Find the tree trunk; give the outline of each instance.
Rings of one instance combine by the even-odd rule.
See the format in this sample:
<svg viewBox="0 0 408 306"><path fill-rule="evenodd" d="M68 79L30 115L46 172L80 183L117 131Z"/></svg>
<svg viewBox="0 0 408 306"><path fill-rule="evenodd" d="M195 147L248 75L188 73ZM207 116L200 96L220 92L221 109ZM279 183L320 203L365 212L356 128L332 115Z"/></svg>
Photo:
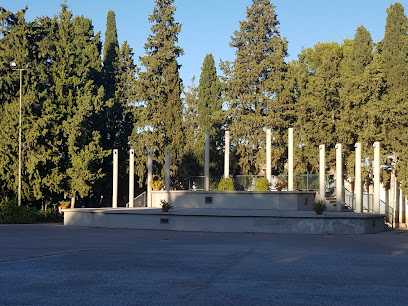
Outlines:
<svg viewBox="0 0 408 306"><path fill-rule="evenodd" d="M75 208L75 196L73 197L71 197L71 208Z"/></svg>
<svg viewBox="0 0 408 306"><path fill-rule="evenodd" d="M397 152L393 150L392 155L391 169L390 186L389 203L390 207L394 210L394 219L396 222L395 208L395 204L396 186L396 170L397 156Z"/></svg>

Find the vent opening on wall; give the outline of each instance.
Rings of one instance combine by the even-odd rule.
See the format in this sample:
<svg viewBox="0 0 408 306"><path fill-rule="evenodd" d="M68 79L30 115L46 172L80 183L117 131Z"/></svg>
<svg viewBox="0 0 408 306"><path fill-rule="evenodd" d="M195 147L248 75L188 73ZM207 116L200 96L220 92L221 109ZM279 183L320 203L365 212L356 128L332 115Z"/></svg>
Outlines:
<svg viewBox="0 0 408 306"><path fill-rule="evenodd" d="M169 224L169 219L167 218L160 218L160 224Z"/></svg>
<svg viewBox="0 0 408 306"><path fill-rule="evenodd" d="M213 197L205 197L205 204L213 204Z"/></svg>

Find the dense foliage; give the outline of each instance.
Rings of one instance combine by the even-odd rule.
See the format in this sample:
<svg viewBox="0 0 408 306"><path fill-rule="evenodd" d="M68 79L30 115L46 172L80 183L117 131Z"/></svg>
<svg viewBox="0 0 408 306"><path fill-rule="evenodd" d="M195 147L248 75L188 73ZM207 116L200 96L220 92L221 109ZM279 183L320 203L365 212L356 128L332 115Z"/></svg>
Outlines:
<svg viewBox="0 0 408 306"><path fill-rule="evenodd" d="M14 60L19 68L27 68L22 74L22 115L23 165L22 180L23 202L45 206L66 199L74 206L109 205L111 196L112 150L119 149L121 163L119 173L121 198L125 200L127 192L127 152L132 146L135 151L136 174L141 188L146 188L147 151L152 149L154 156L154 174L164 176L165 150L171 150L171 174L173 183L189 175L203 175L204 132L211 131L211 177L221 177L223 168L224 131L231 131L231 174L264 174L266 128L271 128L273 136L272 159L273 172L279 174L285 171L287 151L287 127L293 127L295 132L295 173L318 173L318 144L326 144L328 172L333 173L335 166L335 143L343 143L346 178L354 180L354 143L362 142L364 178L367 190L372 182L372 143L380 140L382 147L382 182L395 194L395 182L399 183L403 192L408 192L408 106L408 21L402 5L397 2L388 8L384 39L373 43L370 32L363 26L358 27L353 38L345 38L343 42L321 42L303 50L295 61L286 62L288 41L280 33L278 16L270 0L255 0L247 9L246 20L241 21L230 42L236 56L232 62L220 62L220 77L212 54L207 54L203 60L198 86L192 81L185 91L179 73L178 58L184 54L177 41L182 25L176 21L174 0L155 0L152 15L148 18L152 25L145 47L145 55L139 57L139 64L135 63L133 50L126 41L119 45L114 11L108 11L103 47L99 33L94 33L92 21L84 16L73 16L66 4L62 4L60 13L54 17L40 17L29 23L25 18L26 7L15 14L0 6L0 196L14 198L17 192L18 162L19 73L10 69L9 63Z"/></svg>

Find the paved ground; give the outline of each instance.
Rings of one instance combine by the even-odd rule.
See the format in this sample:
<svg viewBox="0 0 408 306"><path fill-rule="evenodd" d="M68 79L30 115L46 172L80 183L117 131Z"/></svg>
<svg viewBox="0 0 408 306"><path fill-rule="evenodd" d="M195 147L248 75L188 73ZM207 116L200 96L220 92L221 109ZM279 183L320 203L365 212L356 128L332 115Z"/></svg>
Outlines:
<svg viewBox="0 0 408 306"><path fill-rule="evenodd" d="M320 305L408 305L408 231L397 230L379 234L350 236L270 234L238 234L154 231L73 227L58 225L0 225L0 305L233 305L291 305L295 304Z"/></svg>

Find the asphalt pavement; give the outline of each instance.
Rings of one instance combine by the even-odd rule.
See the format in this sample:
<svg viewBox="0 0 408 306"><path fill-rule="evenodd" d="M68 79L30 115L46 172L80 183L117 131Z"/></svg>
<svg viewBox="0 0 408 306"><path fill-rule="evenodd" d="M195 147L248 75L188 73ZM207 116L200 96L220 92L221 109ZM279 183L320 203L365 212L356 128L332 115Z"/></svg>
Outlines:
<svg viewBox="0 0 408 306"><path fill-rule="evenodd" d="M408 231L398 230L366 235L309 235L287 234L246 234L158 231L73 227L56 224L36 225L0 225L0 305L385 305L408 305Z"/></svg>

